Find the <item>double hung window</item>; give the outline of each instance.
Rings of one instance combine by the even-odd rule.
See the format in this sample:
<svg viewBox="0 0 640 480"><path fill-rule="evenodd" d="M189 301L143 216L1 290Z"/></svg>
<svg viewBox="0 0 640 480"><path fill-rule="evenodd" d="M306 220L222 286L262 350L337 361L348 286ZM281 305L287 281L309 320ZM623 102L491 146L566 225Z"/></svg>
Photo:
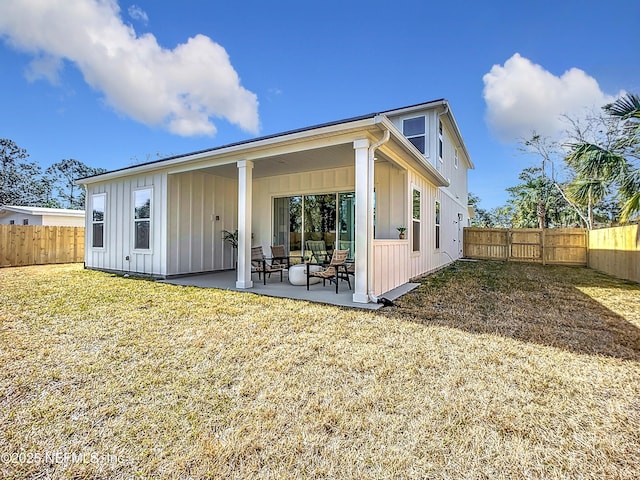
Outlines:
<svg viewBox="0 0 640 480"><path fill-rule="evenodd" d="M443 125L441 120L439 120L438 123L439 126L438 131L438 166L437 164L438 171L442 171L443 164L444 160L443 153Z"/></svg>
<svg viewBox="0 0 640 480"><path fill-rule="evenodd" d="M419 252L421 248L421 227L421 193L419 189L414 188L412 194L412 252Z"/></svg>
<svg viewBox="0 0 640 480"><path fill-rule="evenodd" d="M96 194L92 196L92 247L97 248L104 248L104 231L106 200L106 194Z"/></svg>
<svg viewBox="0 0 640 480"><path fill-rule="evenodd" d="M136 190L134 193L134 249L143 250L150 250L151 220L151 203L152 189L148 188L146 189Z"/></svg>
<svg viewBox="0 0 640 480"><path fill-rule="evenodd" d="M441 203L436 201L435 206L435 248L438 249L440 248L440 221L441 223L440 214L441 208L440 204Z"/></svg>

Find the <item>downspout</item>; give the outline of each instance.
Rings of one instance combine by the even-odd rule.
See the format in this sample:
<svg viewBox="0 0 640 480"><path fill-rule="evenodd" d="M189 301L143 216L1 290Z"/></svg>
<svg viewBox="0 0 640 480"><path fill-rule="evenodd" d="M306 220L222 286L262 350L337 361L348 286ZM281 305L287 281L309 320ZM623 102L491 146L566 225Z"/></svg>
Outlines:
<svg viewBox="0 0 640 480"><path fill-rule="evenodd" d="M367 211L372 211L373 207L374 181L374 163L375 151L381 146L388 142L390 138L390 130L386 129L381 139L369 147L368 152L369 173L367 186L368 190L368 200ZM373 290L373 236L373 215L368 218L367 253L367 296L370 301L378 301Z"/></svg>

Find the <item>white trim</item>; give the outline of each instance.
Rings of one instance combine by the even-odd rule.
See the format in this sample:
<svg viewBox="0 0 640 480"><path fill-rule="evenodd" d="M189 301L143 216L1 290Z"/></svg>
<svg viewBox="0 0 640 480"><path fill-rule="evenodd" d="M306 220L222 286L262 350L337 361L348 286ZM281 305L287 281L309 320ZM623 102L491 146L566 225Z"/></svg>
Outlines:
<svg viewBox="0 0 640 480"><path fill-rule="evenodd" d="M153 252L154 241L153 234L153 222L154 200L153 198L154 190L153 186L145 186L136 188L132 189L131 218L131 249L132 253L141 254L152 254ZM150 202L149 215L148 219L135 219L135 210L136 209L135 198L137 192L146 190L150 192L149 200ZM149 246L147 249L143 248L136 248L136 222L149 221Z"/></svg>
<svg viewBox="0 0 640 480"><path fill-rule="evenodd" d="M91 194L89 213L89 224L91 228L90 233L90 240L89 245L92 250L101 252L106 251L106 243L107 237L106 225L107 195L107 192L97 193ZM95 222L93 218L94 202L96 197L103 197L104 201L103 206L103 220L100 222ZM102 232L102 241L103 247L98 247L94 246L94 225L100 223L101 223L103 227Z"/></svg>
<svg viewBox="0 0 640 480"><path fill-rule="evenodd" d="M370 267L369 258L370 239L369 224L369 218L372 222L371 205L369 199L369 171L373 166L369 159L369 149L370 143L368 139L360 139L353 142L355 167L355 190L356 201L355 224L355 275L352 300L356 303L369 303L368 286L368 271Z"/></svg>
<svg viewBox="0 0 640 480"><path fill-rule="evenodd" d="M410 192L410 201L411 207L410 211L411 219L410 248L410 254L413 256L418 256L422 254L423 248L422 242L423 230L423 190L413 183L412 182ZM418 191L420 200L419 207L419 217L417 221L420 225L420 231L418 236L419 244L419 249L414 251L415 239L415 235L414 222L417 220L414 216L414 191Z"/></svg>
<svg viewBox="0 0 640 480"><path fill-rule="evenodd" d="M247 289L253 286L251 275L251 230L252 226L253 178L252 178L254 162L249 160L241 160L237 162L238 174L238 224L238 256L236 288Z"/></svg>
<svg viewBox="0 0 640 480"><path fill-rule="evenodd" d="M428 137L427 120L427 116L423 114L424 115L417 115L413 116L401 117L399 120L402 125L402 132L405 137L410 141L414 138L422 138L424 139L422 156L423 155L428 158ZM423 130L422 134L412 135L407 135L405 132L405 122L412 120L420 119L421 117L422 121Z"/></svg>
<svg viewBox="0 0 640 480"><path fill-rule="evenodd" d="M438 131L437 138L437 157L439 162L437 166L437 169L441 174L444 169L444 126L441 118L438 115L438 123L437 127Z"/></svg>
<svg viewBox="0 0 640 480"><path fill-rule="evenodd" d="M436 199L435 201L434 208L434 252L438 252L441 250L442 236L441 238L442 230L442 202Z"/></svg>

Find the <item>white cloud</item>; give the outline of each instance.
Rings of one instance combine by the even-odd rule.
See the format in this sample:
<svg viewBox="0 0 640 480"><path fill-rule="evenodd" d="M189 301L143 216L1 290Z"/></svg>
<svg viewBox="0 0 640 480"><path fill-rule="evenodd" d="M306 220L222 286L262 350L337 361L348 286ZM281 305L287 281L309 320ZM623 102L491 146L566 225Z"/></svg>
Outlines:
<svg viewBox="0 0 640 480"><path fill-rule="evenodd" d="M217 131L211 117L221 117L252 133L259 132L258 103L256 95L242 87L225 49L204 35L197 35L171 50L162 48L152 34L138 36L133 28L123 23L117 0L1 0L0 5L0 33L14 47L34 54L36 58L29 67L28 79L45 78L54 81L63 65L62 59L67 59L79 68L88 84L104 94L106 102L115 109L146 125L160 125L177 135L213 135Z"/></svg>
<svg viewBox="0 0 640 480"><path fill-rule="evenodd" d="M530 136L533 130L544 136L558 137L568 126L561 116L567 115L575 119L583 117L586 113L615 100L616 96L608 95L601 90L596 80L580 69L572 68L558 77L536 64L516 53L502 65L494 65L488 73L484 75L484 98L487 106L486 120L493 133L502 141L510 143Z"/></svg>
<svg viewBox="0 0 640 480"><path fill-rule="evenodd" d="M134 4L128 7L128 12L129 16L133 19L139 21L145 25L147 25L149 20L147 13L138 6Z"/></svg>

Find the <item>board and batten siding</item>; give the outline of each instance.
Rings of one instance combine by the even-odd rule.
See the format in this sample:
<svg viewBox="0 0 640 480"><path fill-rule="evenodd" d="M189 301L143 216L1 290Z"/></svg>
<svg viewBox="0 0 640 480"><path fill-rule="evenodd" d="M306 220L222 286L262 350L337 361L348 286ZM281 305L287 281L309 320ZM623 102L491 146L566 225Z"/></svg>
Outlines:
<svg viewBox="0 0 640 480"><path fill-rule="evenodd" d="M168 175L168 258L167 274L172 275L230 269L234 268L235 260L235 253L233 248L223 240L223 229L232 232L237 228L237 211L238 181L234 179L197 172Z"/></svg>
<svg viewBox="0 0 640 480"><path fill-rule="evenodd" d="M374 240L373 245L373 259L374 265L373 286L374 294L379 296L395 288L408 282L410 278L409 271L409 258L410 250L408 240Z"/></svg>
<svg viewBox="0 0 640 480"><path fill-rule="evenodd" d="M87 194L85 249L85 267L97 269L157 276L166 276L167 226L166 217L167 173L159 171L144 175L130 176L116 180L88 185ZM134 212L133 196L135 191L144 188L152 188L151 213L150 250L146 251L134 250L133 224ZM104 232L104 248L92 248L92 195L106 194Z"/></svg>
<svg viewBox="0 0 640 480"><path fill-rule="evenodd" d="M468 215L466 207L442 188L437 188L416 171L411 171L408 178L408 186L410 192L415 188L421 191L421 204L420 253L412 252L412 226L409 222L408 236L410 252L409 257L411 266L409 273L412 278L432 272L454 261L462 256L463 228L467 224ZM440 203L440 246L436 249L436 201ZM411 213L412 201L411 193L408 197L408 208Z"/></svg>
<svg viewBox="0 0 640 480"><path fill-rule="evenodd" d="M375 169L374 179L376 199L376 214L375 239L398 239L398 227L407 227L407 202L406 171L389 162L376 162Z"/></svg>

